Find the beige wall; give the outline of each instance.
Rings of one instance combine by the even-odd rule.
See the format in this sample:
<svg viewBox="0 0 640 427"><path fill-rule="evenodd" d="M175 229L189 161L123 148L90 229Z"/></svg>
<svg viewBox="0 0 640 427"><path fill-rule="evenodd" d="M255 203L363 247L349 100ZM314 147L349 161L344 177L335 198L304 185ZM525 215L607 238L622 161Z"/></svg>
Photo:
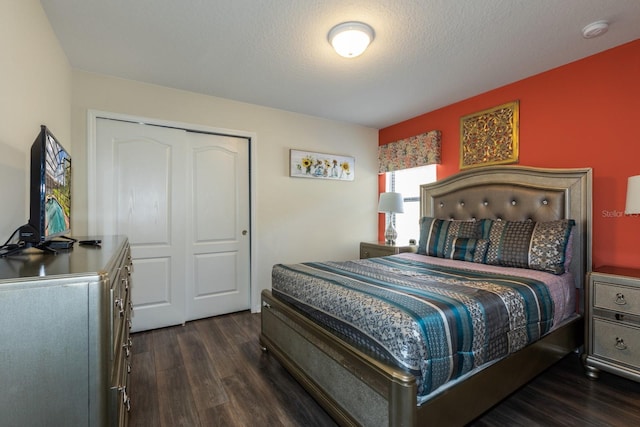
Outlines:
<svg viewBox="0 0 640 427"><path fill-rule="evenodd" d="M257 246L254 250L253 310L259 309L259 291L270 286L270 272L273 264L317 260L358 258L358 243L362 240L375 240L377 236L377 130L188 92L74 70L72 97L72 151L74 155L74 234L87 232L87 111L96 110L251 133L256 136L255 183L255 211L254 238ZM290 148L352 156L356 158L355 169L356 177L354 182L341 182L295 178L288 177L288 161Z"/></svg>
<svg viewBox="0 0 640 427"><path fill-rule="evenodd" d="M377 176L376 171L377 130L273 109L72 70L38 0L0 0L0 53L0 199L4 208L0 226L0 239L5 239L28 219L28 170L29 148L39 130L40 124L46 124L71 153L73 160L73 182L72 231L77 236L87 233L87 159L86 136L87 113L90 109L248 132L256 135L255 206L255 287L252 291L256 310L259 291L270 286L270 271L273 263L312 260L357 258L359 241L376 239ZM356 178L354 183L288 178L288 157L290 148L354 156L356 160Z"/></svg>
<svg viewBox="0 0 640 427"><path fill-rule="evenodd" d="M68 61L57 40L38 0L0 0L0 190L0 200L2 204L2 213L0 221L0 239L4 242L16 228L28 221L28 173L29 149L39 131L41 123L47 125L66 148L70 150L70 118L71 70Z"/></svg>

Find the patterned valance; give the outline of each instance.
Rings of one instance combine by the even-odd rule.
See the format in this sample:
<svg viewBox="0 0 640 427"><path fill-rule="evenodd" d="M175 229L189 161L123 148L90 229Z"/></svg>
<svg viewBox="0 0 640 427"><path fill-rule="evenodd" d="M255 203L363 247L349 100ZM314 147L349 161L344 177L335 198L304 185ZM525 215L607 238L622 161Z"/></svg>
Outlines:
<svg viewBox="0 0 640 427"><path fill-rule="evenodd" d="M387 172L440 163L441 153L441 131L434 130L418 135L379 146L378 151L379 173L383 173Z"/></svg>

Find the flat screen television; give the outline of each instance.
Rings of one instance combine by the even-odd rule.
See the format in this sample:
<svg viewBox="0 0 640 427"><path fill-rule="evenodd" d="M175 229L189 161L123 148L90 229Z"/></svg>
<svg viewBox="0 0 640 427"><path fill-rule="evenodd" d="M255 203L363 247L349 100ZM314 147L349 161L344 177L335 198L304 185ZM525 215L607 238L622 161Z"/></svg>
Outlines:
<svg viewBox="0 0 640 427"><path fill-rule="evenodd" d="M52 238L65 237L71 232L71 157L60 143L46 126L42 125L40 132L32 145L31 151L30 188L30 217L27 225L21 227L19 239L31 246L44 248L51 245Z"/></svg>

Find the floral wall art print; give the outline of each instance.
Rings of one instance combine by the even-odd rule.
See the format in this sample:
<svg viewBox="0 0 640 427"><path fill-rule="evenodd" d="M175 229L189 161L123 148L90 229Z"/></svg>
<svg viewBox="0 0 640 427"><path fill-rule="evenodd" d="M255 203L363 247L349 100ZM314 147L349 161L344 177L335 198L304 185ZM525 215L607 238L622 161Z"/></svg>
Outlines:
<svg viewBox="0 0 640 427"><path fill-rule="evenodd" d="M348 181L353 181L355 176L355 160L353 157L296 150L290 149L290 177L297 177Z"/></svg>

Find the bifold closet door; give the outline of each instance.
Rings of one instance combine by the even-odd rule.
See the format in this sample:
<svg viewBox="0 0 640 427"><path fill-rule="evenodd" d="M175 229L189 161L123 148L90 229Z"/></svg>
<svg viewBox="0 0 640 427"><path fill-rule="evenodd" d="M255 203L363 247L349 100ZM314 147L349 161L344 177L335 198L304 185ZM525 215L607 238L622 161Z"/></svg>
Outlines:
<svg viewBox="0 0 640 427"><path fill-rule="evenodd" d="M134 306L133 332L180 324L190 320L249 308L249 235L248 141L243 138L194 133L179 129L99 118L96 123L96 219L95 230L100 234L123 234L129 237L134 265L132 298Z"/></svg>
<svg viewBox="0 0 640 427"><path fill-rule="evenodd" d="M250 305L249 172L249 143L243 138L188 132L189 145L188 166L189 176L187 198L188 213L187 258L187 290L186 307L187 319L190 320L249 309Z"/></svg>

